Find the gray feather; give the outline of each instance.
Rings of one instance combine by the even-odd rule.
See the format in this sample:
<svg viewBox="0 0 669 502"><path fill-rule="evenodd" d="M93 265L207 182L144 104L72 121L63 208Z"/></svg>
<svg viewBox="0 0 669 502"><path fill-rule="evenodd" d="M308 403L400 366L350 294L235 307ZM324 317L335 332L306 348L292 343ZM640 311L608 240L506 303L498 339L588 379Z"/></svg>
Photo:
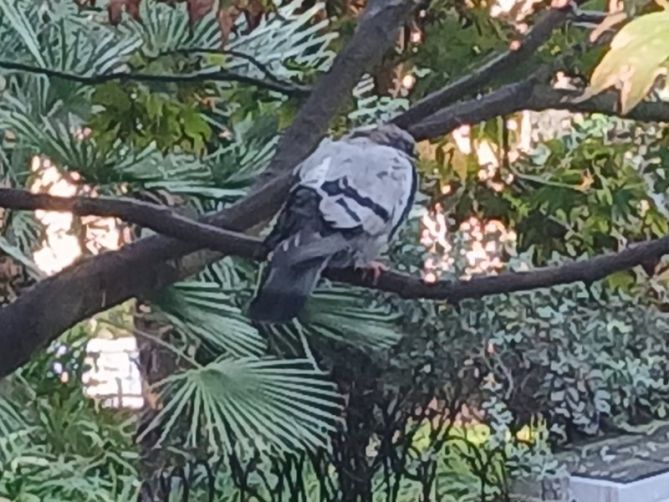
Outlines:
<svg viewBox="0 0 669 502"><path fill-rule="evenodd" d="M327 237L322 238L304 245L296 246L292 253L287 253L283 260L282 266L295 266L299 267L302 264L307 263L315 259L319 259L328 258L346 249L349 245L348 241L340 234L334 234Z"/></svg>
<svg viewBox="0 0 669 502"><path fill-rule="evenodd" d="M278 265L272 260L259 289L249 308L249 317L256 322L275 323L287 322L298 315L304 307L328 261L328 257L322 257L293 267Z"/></svg>
<svg viewBox="0 0 669 502"><path fill-rule="evenodd" d="M357 137L339 142L326 141L297 169L301 185L311 187L316 190L321 198L319 206L321 215L333 228L342 229L362 228L369 235L379 235L396 226L411 195L412 189L414 164L412 159L402 151L390 146L378 144L366 137Z"/></svg>
<svg viewBox="0 0 669 502"><path fill-rule="evenodd" d="M253 320L268 322L285 322L296 316L304 306L325 267L365 266L379 255L406 216L413 200L416 184L414 157L415 142L408 133L393 125L383 125L371 131L357 131L337 141L327 139L295 170L296 182L273 230L266 242L272 251L269 266L248 312Z"/></svg>

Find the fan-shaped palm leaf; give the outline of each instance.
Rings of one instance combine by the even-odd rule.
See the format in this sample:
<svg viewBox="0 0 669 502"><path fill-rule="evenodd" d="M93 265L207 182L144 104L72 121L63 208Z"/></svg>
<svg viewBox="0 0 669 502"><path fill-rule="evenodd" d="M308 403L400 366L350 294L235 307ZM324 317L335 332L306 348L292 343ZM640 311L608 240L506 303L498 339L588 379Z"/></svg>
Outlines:
<svg viewBox="0 0 669 502"><path fill-rule="evenodd" d="M215 48L220 46L220 30L214 12L210 13L194 25L190 24L186 8L175 8L162 2L152 1L145 1L140 4L140 15L142 23L131 21L120 26L120 31L128 36L139 37L142 41L142 52L150 57L172 52L188 47Z"/></svg>
<svg viewBox="0 0 669 502"><path fill-rule="evenodd" d="M192 446L200 445L227 452L237 451L237 446L243 450L286 451L328 446L331 434L340 420L342 401L334 386L321 371L306 360L288 360L244 358L235 360L225 359L169 377L160 383L166 405L142 435L146 434L157 427L162 426L161 442L166 439L180 419L188 419L186 443Z"/></svg>
<svg viewBox="0 0 669 502"><path fill-rule="evenodd" d="M369 298L363 298L361 291L343 287L319 288L310 300L306 308L305 322L294 321L293 326L273 327L264 328L278 338L291 338L284 341L295 346L299 338L300 329L309 338L326 338L367 350L383 350L394 346L402 336L398 323L399 315L382 306L370 304Z"/></svg>
<svg viewBox="0 0 669 502"><path fill-rule="evenodd" d="M45 68L47 65L42 52L37 34L34 28L36 24L30 17L30 12L36 19L36 13L35 9L30 9L26 2L17 2L13 0L0 0L0 11L3 25L10 27L14 32L15 36L20 39L23 45L38 65Z"/></svg>
<svg viewBox="0 0 669 502"><path fill-rule="evenodd" d="M36 279L41 279L45 278L45 274L39 269L31 257L27 256L21 249L13 245L6 239L0 235L0 251L1 251L23 265L26 268L30 275Z"/></svg>
<svg viewBox="0 0 669 502"><path fill-rule="evenodd" d="M127 69L126 61L131 54L141 46L142 39L137 36L119 36L118 32L110 27L89 22L85 24L78 20L71 18L64 18L48 26L48 36L43 44L43 53L48 67L77 75L86 76L102 75Z"/></svg>
<svg viewBox="0 0 669 502"><path fill-rule="evenodd" d="M18 405L11 400L5 397L0 397L0 472L4 470L5 466L29 447L31 443L30 435L34 432L36 428L32 426L20 412Z"/></svg>
<svg viewBox="0 0 669 502"><path fill-rule="evenodd" d="M169 321L183 333L198 341L203 341L218 350L239 356L257 355L262 354L266 346L265 342L256 329L249 324L248 320L234 304L230 295L224 293L219 285L213 282L191 281L176 284L160 293L153 302L167 317Z"/></svg>
<svg viewBox="0 0 669 502"><path fill-rule="evenodd" d="M251 32L234 38L229 45L230 49L253 57L267 67L275 76L287 79L301 75L301 68L308 68L312 70L324 70L328 68L335 54L327 48L337 34L323 30L328 24L327 20L314 22L314 16L324 8L322 2L318 2L310 8L300 13L304 3L300 0L296 0L278 8L278 12L263 21ZM230 68L263 76L261 71L249 61L235 57L230 63ZM292 68L285 64L289 60L295 64Z"/></svg>
<svg viewBox="0 0 669 502"><path fill-rule="evenodd" d="M377 124L387 121L401 111L407 108L409 104L409 100L405 98L395 98L387 96L378 96L375 92L375 84L373 78L366 74L353 91L353 93L356 103L356 109L349 113L348 117L354 127Z"/></svg>
<svg viewBox="0 0 669 502"><path fill-rule="evenodd" d="M31 112L19 99L8 97L5 100L5 109L0 115L0 124L13 131L17 138L17 146L24 148L35 154L45 155L58 166L82 173L86 176L87 181L105 183L112 181L131 181L123 176L127 173L139 172L143 169L148 170L148 166L157 166L164 157L151 145L139 152L134 151L121 141L117 141L111 148L101 149L93 138L83 140L76 138L73 131L77 123L76 118L72 117L74 123L41 116L37 122Z"/></svg>

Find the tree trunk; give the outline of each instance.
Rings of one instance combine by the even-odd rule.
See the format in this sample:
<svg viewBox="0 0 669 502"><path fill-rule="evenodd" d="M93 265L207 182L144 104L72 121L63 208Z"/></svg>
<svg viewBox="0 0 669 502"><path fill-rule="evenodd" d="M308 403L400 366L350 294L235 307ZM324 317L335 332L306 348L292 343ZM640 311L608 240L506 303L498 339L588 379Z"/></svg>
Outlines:
<svg viewBox="0 0 669 502"><path fill-rule="evenodd" d="M139 436L151 423L159 412L161 405L159 397L149 387L164 378L174 373L177 367L177 363L174 353L157 343L154 339L164 340L172 329L156 321L148 319L146 314L150 313L150 306L138 303L134 320L139 354L140 373L142 378L145 403L141 413L137 432ZM141 487L139 502L163 502L169 500L173 467L170 457L166 451L156 445L162 431L161 427L157 427L139 441L140 461L139 468Z"/></svg>

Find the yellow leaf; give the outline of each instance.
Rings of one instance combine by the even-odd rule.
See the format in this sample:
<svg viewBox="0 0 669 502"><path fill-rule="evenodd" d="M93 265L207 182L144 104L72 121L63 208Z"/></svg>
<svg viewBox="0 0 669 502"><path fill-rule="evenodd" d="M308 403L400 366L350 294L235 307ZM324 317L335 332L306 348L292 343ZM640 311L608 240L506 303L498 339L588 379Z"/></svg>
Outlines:
<svg viewBox="0 0 669 502"><path fill-rule="evenodd" d="M206 54L204 58L208 64L216 66L221 66L221 67L225 65L227 60L227 56L224 52L220 54Z"/></svg>
<svg viewBox="0 0 669 502"><path fill-rule="evenodd" d="M627 19L627 14L624 12L616 12L610 14L606 16L602 22L590 33L589 39L591 43L595 43L600 36L610 29L619 24Z"/></svg>
<svg viewBox="0 0 669 502"><path fill-rule="evenodd" d="M626 114L646 96L658 76L666 72L664 65L669 55L669 12L663 11L640 16L623 27L612 40L609 50L593 72L589 86L578 100L585 100L612 87L620 88L620 105L622 114Z"/></svg>
<svg viewBox="0 0 669 502"><path fill-rule="evenodd" d="M460 150L455 149L450 160L451 166L454 172L462 182L466 182L467 178L469 165L469 161L468 156L459 151Z"/></svg>
<svg viewBox="0 0 669 502"><path fill-rule="evenodd" d="M588 190L592 185L594 181L593 177L590 173L586 172L585 172L583 176L583 178L580 184L573 187L577 190L584 192Z"/></svg>

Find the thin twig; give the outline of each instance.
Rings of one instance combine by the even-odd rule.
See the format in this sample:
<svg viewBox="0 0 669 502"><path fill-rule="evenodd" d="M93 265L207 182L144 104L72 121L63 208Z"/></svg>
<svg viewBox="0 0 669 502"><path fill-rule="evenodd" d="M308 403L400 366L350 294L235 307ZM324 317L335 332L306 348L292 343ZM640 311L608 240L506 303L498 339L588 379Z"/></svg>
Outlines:
<svg viewBox="0 0 669 502"><path fill-rule="evenodd" d="M82 75L50 68L43 68L13 61L0 60L0 68L28 73L44 75L53 78L58 78L86 85L98 85L113 81L125 82L129 81L159 83L182 83L212 81L223 82L237 82L276 92L295 97L309 95L310 91L308 87L290 83L281 82L274 80L265 80L225 70L218 70L179 74L157 74L145 73L117 72L95 75Z"/></svg>
<svg viewBox="0 0 669 502"><path fill-rule="evenodd" d="M265 63L263 63L253 56L243 52L232 49L197 48L196 48L185 48L162 52L158 55L163 56L174 54L182 54L186 55L195 54L224 55L229 55L246 61L253 65L267 77L267 79L284 84L291 84L276 76Z"/></svg>
<svg viewBox="0 0 669 502"><path fill-rule="evenodd" d="M571 8L561 9L552 8L542 14L534 26L521 41L519 47L514 50L510 49L494 56L468 74L458 79L441 89L427 96L393 119L394 123L401 127L406 128L422 120L443 108L467 96L473 95L494 78L498 77L502 72L516 68L519 64L528 59L547 41L555 29L562 25L567 19Z"/></svg>

